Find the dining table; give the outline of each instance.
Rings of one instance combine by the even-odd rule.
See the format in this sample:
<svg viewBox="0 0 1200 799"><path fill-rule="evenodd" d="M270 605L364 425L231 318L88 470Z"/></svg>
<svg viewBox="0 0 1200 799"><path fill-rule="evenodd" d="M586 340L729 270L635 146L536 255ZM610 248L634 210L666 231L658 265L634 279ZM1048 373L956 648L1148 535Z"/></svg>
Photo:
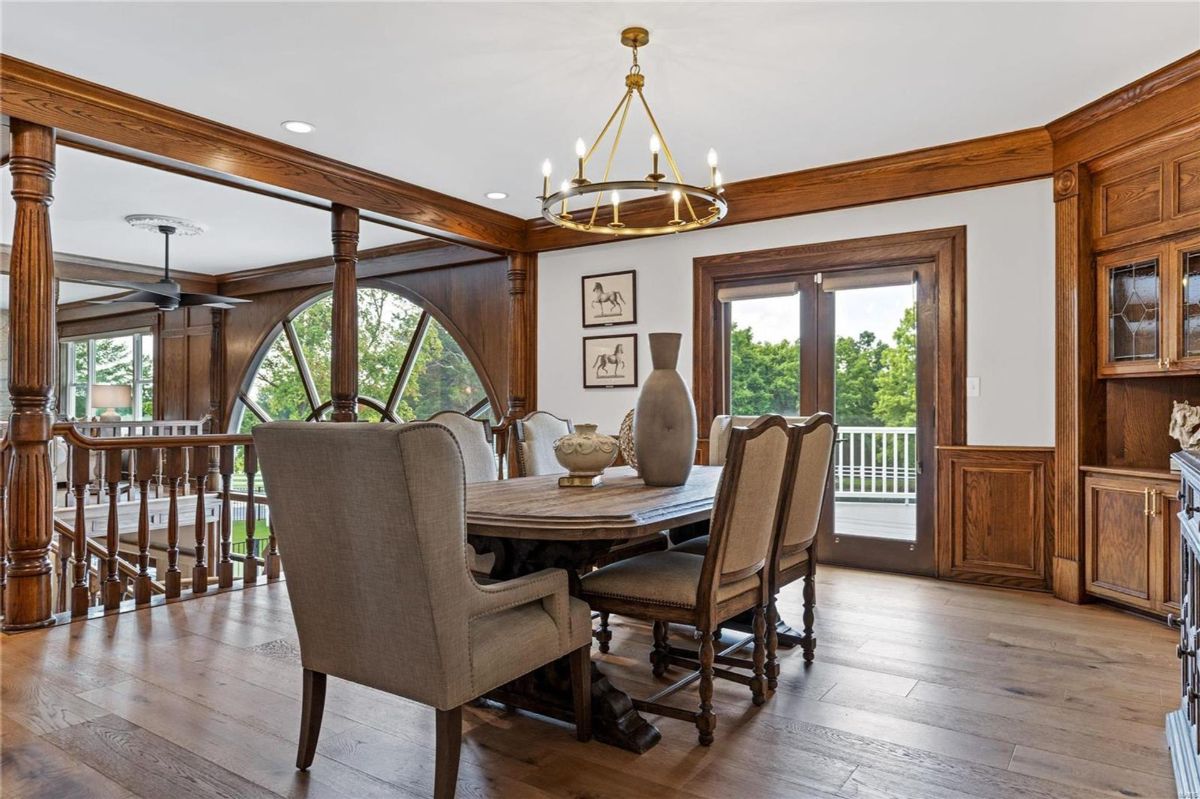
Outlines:
<svg viewBox="0 0 1200 799"><path fill-rule="evenodd" d="M552 567L567 570L571 595L578 595L580 578L618 544L642 539L710 519L721 471L719 466L694 466L684 485L671 487L648 486L628 466L606 469L601 485L590 487L559 487L557 475L533 476L466 485L466 518L468 541L478 552L496 555L490 575L495 580L511 579ZM637 712L629 695L612 684L594 658L591 665L593 734L597 740L638 753L646 752L660 740L659 730ZM563 657L487 695L492 700L567 721L573 720L569 663Z"/></svg>

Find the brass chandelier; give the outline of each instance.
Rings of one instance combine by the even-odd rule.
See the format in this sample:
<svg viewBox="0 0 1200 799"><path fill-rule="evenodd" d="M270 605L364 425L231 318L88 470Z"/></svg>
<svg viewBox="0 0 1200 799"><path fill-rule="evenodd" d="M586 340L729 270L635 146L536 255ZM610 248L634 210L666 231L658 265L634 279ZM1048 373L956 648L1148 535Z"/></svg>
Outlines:
<svg viewBox="0 0 1200 799"><path fill-rule="evenodd" d="M644 96L645 79L638 62L638 48L649 44L649 33L644 27L630 27L621 32L621 43L632 49L632 65L625 79L625 92L593 143L589 148L581 137L576 142L577 171L573 178L562 181L558 192L550 193L551 162L547 159L543 164L542 217L556 225L577 231L624 236L653 235L686 231L710 225L725 217L727 207L715 150L708 151L709 185L702 187L685 182L666 140ZM642 179L610 180L610 174L635 95L644 111L653 133L650 139L651 171ZM620 220L621 192L663 196L660 210L652 210L655 204L649 199L637 203L639 220L647 219L647 224L626 224ZM586 176L586 168L619 116L601 180L595 183ZM601 203L607 194L611 209L601 215ZM670 175L660 172L660 154L664 156ZM574 198L587 198L573 209Z"/></svg>

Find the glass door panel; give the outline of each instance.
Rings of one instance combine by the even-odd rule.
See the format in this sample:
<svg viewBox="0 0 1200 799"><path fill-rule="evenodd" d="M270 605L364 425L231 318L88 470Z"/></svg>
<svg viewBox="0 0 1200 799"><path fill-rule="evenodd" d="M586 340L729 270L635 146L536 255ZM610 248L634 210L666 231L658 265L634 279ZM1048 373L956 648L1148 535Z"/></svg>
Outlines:
<svg viewBox="0 0 1200 799"><path fill-rule="evenodd" d="M730 380L730 412L735 415L777 414L794 417L800 413L801 319L801 305L797 295L738 300L730 302L729 370Z"/></svg>
<svg viewBox="0 0 1200 799"><path fill-rule="evenodd" d="M1108 272L1108 362L1114 364L1142 361L1156 361L1160 358L1159 345L1159 319L1160 297L1159 264L1156 258L1135 263L1111 267Z"/></svg>
<svg viewBox="0 0 1200 799"><path fill-rule="evenodd" d="M1182 295L1180 307L1181 319L1181 357L1187 359L1200 358L1200 250L1182 253L1181 259L1182 276L1181 285Z"/></svg>

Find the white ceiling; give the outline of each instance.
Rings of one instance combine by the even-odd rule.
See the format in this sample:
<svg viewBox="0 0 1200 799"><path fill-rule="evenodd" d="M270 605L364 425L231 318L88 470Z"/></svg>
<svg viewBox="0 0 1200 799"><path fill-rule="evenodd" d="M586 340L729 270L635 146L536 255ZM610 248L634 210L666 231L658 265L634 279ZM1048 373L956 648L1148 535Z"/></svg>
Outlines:
<svg viewBox="0 0 1200 799"><path fill-rule="evenodd" d="M652 44L641 52L648 97L686 176L701 181L706 148L717 147L727 181L896 152L1042 124L1200 47L1200 3L695 3L526 4L508 3L25 3L4 1L3 52L524 217L536 216L540 160L551 156L562 179L576 136L593 137L622 92L629 52L616 42L621 27L638 23L651 29ZM154 262L158 247L140 233L119 230L121 215L144 211L190 215L213 225L206 241L180 244L180 265L211 272L288 259L281 249L321 255L328 247L321 221L310 227L299 218L318 212L284 206L268 212L262 198L243 198L234 217L220 215L229 191L175 178L107 184L114 167L91 165L89 175L72 176L83 156L63 152L56 209L55 246L89 253L99 239L141 262ZM636 154L627 169L648 172L644 125L626 133ZM306 119L318 127L307 137L284 132L278 125L284 119ZM69 195L77 191L94 198L75 209ZM483 199L492 189L510 193L504 202ZM199 196L219 190L222 201Z"/></svg>

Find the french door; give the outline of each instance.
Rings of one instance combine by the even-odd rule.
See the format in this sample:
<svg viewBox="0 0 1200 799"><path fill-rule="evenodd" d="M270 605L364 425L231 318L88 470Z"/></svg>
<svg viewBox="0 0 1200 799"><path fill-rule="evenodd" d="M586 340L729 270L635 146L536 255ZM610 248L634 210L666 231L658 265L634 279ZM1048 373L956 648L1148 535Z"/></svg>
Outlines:
<svg viewBox="0 0 1200 799"><path fill-rule="evenodd" d="M815 410L832 411L839 428L832 478L818 537L818 555L821 562L912 573L935 575L935 473L936 387L935 340L937 304L933 264L925 263L910 266L852 269L814 275L808 297L816 331L809 339L815 371Z"/></svg>

